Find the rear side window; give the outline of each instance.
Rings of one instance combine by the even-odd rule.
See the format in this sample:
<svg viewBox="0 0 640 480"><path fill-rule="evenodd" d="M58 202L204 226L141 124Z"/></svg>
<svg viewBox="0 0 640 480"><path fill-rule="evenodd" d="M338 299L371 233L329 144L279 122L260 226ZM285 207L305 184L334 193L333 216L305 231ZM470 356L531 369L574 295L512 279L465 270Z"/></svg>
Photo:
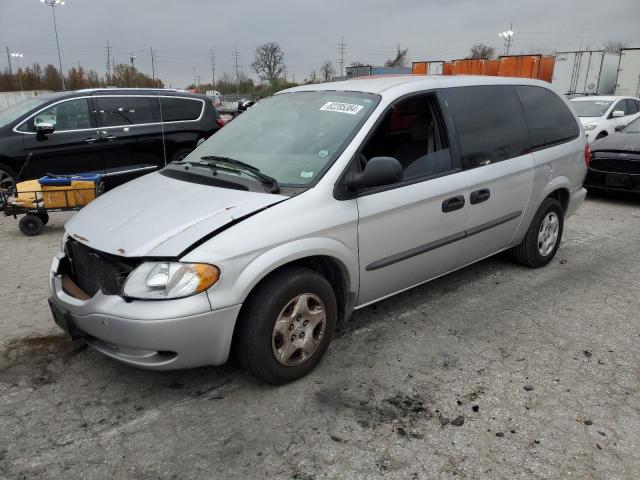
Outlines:
<svg viewBox="0 0 640 480"><path fill-rule="evenodd" d="M561 143L577 138L580 131L574 116L563 101L554 93L542 87L530 86L515 86L516 92L521 101L531 138L531 146L534 150Z"/></svg>
<svg viewBox="0 0 640 480"><path fill-rule="evenodd" d="M176 121L195 120L199 118L201 114L204 105L202 101L194 99L180 98L166 98L164 97L160 99L161 103L163 121L167 122L172 121Z"/></svg>
<svg viewBox="0 0 640 480"><path fill-rule="evenodd" d="M101 127L124 126L128 125L152 123L155 122L152 102L158 102L154 98L144 97L123 96L119 97L94 97L97 112L96 113L98 124Z"/></svg>
<svg viewBox="0 0 640 480"><path fill-rule="evenodd" d="M464 169L470 169L502 161L519 156L527 152L529 148L529 137L521 105L512 85L498 86L480 86L447 88L442 90L442 95L451 111L459 141Z"/></svg>
<svg viewBox="0 0 640 480"><path fill-rule="evenodd" d="M635 100L631 99L626 99L627 110L626 108L626 110L628 114L632 115L638 112L638 108Z"/></svg>

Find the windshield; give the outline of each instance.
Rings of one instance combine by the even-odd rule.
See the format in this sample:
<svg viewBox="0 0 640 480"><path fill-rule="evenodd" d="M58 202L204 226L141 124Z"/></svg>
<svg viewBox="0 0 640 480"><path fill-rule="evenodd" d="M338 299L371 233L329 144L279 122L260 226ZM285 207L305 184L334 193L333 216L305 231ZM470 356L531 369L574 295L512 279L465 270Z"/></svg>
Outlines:
<svg viewBox="0 0 640 480"><path fill-rule="evenodd" d="M343 150L378 103L379 97L373 94L354 92L316 91L279 94L257 103L219 131L188 156L185 161L198 162L202 157L211 156L227 157L258 168L260 172L276 179L279 184L295 187L309 184L323 172Z"/></svg>
<svg viewBox="0 0 640 480"><path fill-rule="evenodd" d="M38 97L30 97L5 109L0 110L0 127L3 127L11 123L31 110L49 100L48 98Z"/></svg>
<svg viewBox="0 0 640 480"><path fill-rule="evenodd" d="M624 133L640 133L640 118L638 118L627 125L621 132Z"/></svg>
<svg viewBox="0 0 640 480"><path fill-rule="evenodd" d="M600 117L604 115L613 102L612 101L594 100L590 101L578 100L570 101L579 117Z"/></svg>

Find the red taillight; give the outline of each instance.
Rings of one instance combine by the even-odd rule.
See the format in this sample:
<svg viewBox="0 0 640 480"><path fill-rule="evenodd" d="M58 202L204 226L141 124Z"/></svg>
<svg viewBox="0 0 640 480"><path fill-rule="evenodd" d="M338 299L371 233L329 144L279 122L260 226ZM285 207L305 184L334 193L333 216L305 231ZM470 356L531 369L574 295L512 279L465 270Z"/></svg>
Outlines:
<svg viewBox="0 0 640 480"><path fill-rule="evenodd" d="M217 120L216 118L216 122L219 127L223 127L225 126L225 122L222 118L218 118Z"/></svg>
<svg viewBox="0 0 640 480"><path fill-rule="evenodd" d="M584 150L584 158L586 166L589 167L591 158L591 154L590 147L589 143L586 143Z"/></svg>

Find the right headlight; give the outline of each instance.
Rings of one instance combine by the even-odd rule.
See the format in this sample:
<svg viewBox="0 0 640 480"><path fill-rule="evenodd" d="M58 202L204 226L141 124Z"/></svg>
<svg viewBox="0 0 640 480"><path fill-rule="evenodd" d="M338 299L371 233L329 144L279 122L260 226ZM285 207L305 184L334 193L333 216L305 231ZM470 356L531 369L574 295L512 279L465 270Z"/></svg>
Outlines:
<svg viewBox="0 0 640 480"><path fill-rule="evenodd" d="M145 262L137 267L127 278L123 287L123 296L137 299L160 300L181 298L196 294L206 290L212 286L218 281L220 273L217 267L207 264L172 262Z"/></svg>

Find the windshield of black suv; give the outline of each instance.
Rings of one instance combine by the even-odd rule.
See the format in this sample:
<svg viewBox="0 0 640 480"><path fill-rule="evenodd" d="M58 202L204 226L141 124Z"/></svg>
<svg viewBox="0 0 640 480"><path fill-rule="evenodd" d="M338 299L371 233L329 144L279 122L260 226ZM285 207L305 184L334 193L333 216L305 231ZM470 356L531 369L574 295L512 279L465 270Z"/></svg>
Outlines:
<svg viewBox="0 0 640 480"><path fill-rule="evenodd" d="M640 118L638 118L627 125L621 132L624 133L640 133Z"/></svg>
<svg viewBox="0 0 640 480"><path fill-rule="evenodd" d="M31 110L51 99L39 96L36 97L30 97L5 109L0 110L0 128L5 126L11 123Z"/></svg>
<svg viewBox="0 0 640 480"><path fill-rule="evenodd" d="M579 117L600 117L604 115L613 102L612 101L596 100L575 100L570 102Z"/></svg>
<svg viewBox="0 0 640 480"><path fill-rule="evenodd" d="M221 129L186 158L186 162L199 162L204 157L226 157L257 168L262 173L274 178L281 185L294 187L307 185L315 180L335 160L371 113L379 101L380 96L367 93L331 91L281 93L257 103Z"/></svg>

